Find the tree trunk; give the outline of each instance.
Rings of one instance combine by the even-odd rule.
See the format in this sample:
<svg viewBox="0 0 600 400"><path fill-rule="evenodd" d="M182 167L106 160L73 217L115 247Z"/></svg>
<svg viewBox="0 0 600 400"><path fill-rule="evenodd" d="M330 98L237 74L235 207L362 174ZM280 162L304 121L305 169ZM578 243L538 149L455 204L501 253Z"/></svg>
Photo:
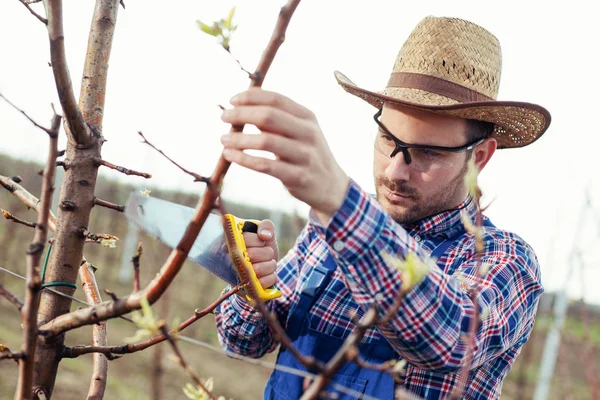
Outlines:
<svg viewBox="0 0 600 400"><path fill-rule="evenodd" d="M60 191L57 229L54 238L54 242L46 270L45 282L76 282L78 271L83 259L83 247L86 239L79 233L80 229L88 227L90 214L94 204L94 195L103 139L101 135L108 65L119 4L119 0L97 0L91 24L79 102L79 109L88 128L92 134L86 137L71 131L67 146L65 164L65 173ZM62 352L65 336L62 334L48 340L40 337L35 356L34 379L34 394L42 390L47 398L51 397ZM69 312L71 307L70 299L44 291L41 298L38 316L38 325L42 325L58 316ZM54 288L70 295L74 295L74 289L62 286L58 286ZM61 86L57 80L59 95L62 99ZM66 104L62 101L64 115L69 113L64 108ZM47 10L55 3L49 0ZM60 10L60 4L55 8ZM63 18L60 14L56 18Z"/></svg>

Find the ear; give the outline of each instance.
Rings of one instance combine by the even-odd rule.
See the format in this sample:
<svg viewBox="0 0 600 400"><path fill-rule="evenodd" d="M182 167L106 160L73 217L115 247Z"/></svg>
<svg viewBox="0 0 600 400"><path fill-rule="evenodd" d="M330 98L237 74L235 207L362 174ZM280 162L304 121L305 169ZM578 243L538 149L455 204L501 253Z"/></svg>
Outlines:
<svg viewBox="0 0 600 400"><path fill-rule="evenodd" d="M475 165L480 172L484 168L496 150L497 146L497 142L495 138L488 138L482 143L477 146L473 151L473 158Z"/></svg>

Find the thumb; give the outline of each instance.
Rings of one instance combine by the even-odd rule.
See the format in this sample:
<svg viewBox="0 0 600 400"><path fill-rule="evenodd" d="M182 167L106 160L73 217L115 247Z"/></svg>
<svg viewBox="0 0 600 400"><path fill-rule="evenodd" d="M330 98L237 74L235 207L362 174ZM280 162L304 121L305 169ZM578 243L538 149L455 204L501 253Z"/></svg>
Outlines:
<svg viewBox="0 0 600 400"><path fill-rule="evenodd" d="M260 222L258 226L258 230L257 232L259 239L265 242L270 243L275 240L275 231L274 233L275 228L273 222L267 219Z"/></svg>

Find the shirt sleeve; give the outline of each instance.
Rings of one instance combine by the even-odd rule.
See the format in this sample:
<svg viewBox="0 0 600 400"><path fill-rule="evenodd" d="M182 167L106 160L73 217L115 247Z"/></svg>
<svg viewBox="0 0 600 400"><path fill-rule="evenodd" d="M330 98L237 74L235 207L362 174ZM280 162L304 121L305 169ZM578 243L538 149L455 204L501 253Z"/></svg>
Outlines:
<svg viewBox="0 0 600 400"><path fill-rule="evenodd" d="M456 260L458 267L452 276L434 265L422 281L408 290L398 311L388 323L377 327L402 357L415 366L445 373L458 371L470 348L470 357L474 368L527 339L532 328L539 297L543 291L540 281L538 264L533 250L517 236L499 230L495 233L485 233L484 250L479 263L474 254L474 240L470 251L463 251ZM377 202L352 182L345 201L326 227L318 226L316 219L311 218L319 233L327 242L345 276L354 299L364 310L377 303L383 316L391 307L403 287L403 275L396 267L389 265L384 253L402 259L410 252L425 260L430 253L421 247L404 229L385 213ZM470 323L478 312L475 346L467 344ZM489 270L486 275L477 271L482 264Z"/></svg>
<svg viewBox="0 0 600 400"><path fill-rule="evenodd" d="M255 310L250 304L241 299L237 295L233 295L220 304L216 311L216 324L219 341L223 349L245 356L256 358L262 357L265 353L273 351L278 344L267 322L259 311ZM280 323L285 326L289 309L293 299L294 292L299 274L299 267L306 254L309 234L306 227L299 237L294 247L278 263L277 273L279 280L277 287L282 293L281 297L267 302L266 306L271 312L275 312ZM225 290L230 290L229 285Z"/></svg>

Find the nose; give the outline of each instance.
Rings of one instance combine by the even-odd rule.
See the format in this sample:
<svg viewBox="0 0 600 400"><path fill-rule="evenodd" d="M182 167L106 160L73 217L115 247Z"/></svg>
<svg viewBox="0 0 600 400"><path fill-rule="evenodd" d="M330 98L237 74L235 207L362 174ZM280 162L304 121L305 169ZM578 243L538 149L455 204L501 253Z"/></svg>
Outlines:
<svg viewBox="0 0 600 400"><path fill-rule="evenodd" d="M406 162L405 157L402 151L399 151L394 157L390 159L390 163L388 165L385 170L385 174L388 179L392 181L408 181L410 177L410 167Z"/></svg>

